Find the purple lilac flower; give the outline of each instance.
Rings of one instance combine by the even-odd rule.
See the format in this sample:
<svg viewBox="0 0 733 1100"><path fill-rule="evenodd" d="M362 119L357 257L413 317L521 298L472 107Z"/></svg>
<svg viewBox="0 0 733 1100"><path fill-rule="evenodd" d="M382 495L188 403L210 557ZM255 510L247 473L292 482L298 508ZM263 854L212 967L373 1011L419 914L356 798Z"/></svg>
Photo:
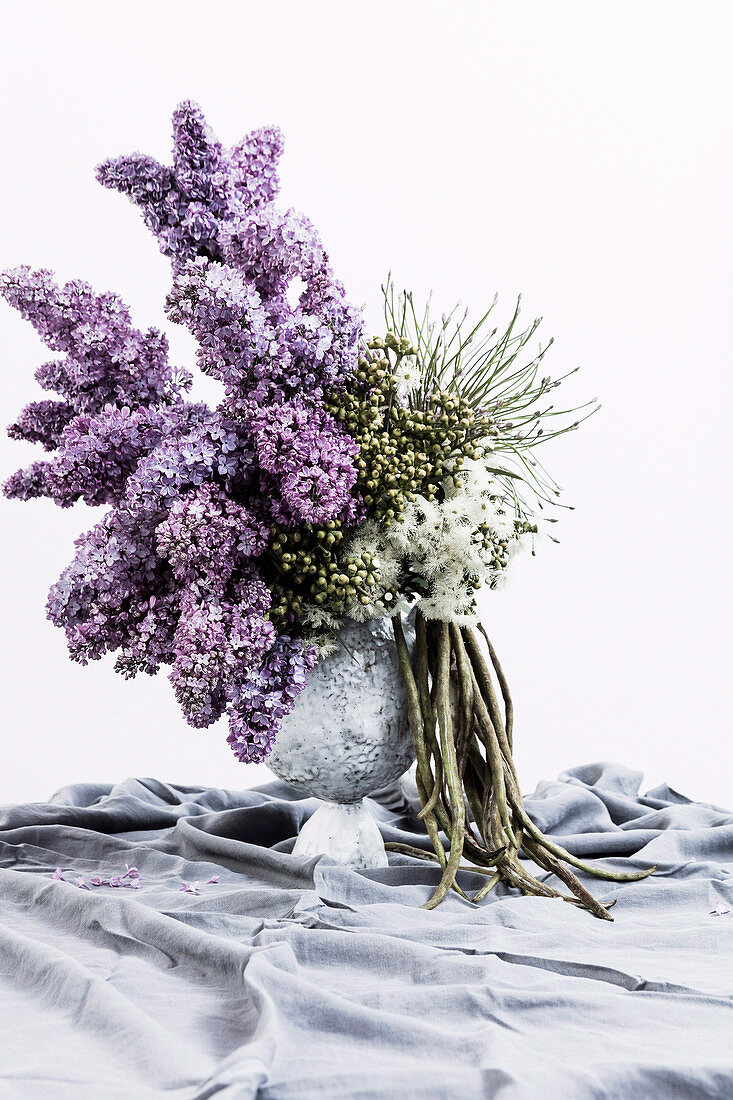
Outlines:
<svg viewBox="0 0 733 1100"><path fill-rule="evenodd" d="M253 574L249 585L258 591L245 603L235 604L221 597L201 597L194 588L185 594L181 602L181 615L173 642L175 657L170 677L176 696L188 722L197 729L208 726L223 714L227 703L227 689L242 679L254 674L263 657L275 642L275 628L260 608L264 605L269 608L270 594L263 582ZM240 594L247 590L240 586Z"/></svg>
<svg viewBox="0 0 733 1100"><path fill-rule="evenodd" d="M127 480L136 468L141 457L149 452L166 434L179 428L182 417L178 409L159 408L119 409L110 405L94 416L84 413L75 418L66 431L60 453L48 466L45 479L46 490L56 503L65 506L80 498L90 505L118 502L123 495Z"/></svg>
<svg viewBox="0 0 733 1100"><path fill-rule="evenodd" d="M295 700L305 684L306 674L317 661L316 646L305 646L299 641L281 634L257 670L247 679L236 680L229 688L229 722L230 730L227 740L239 760L246 763L261 761L271 752L277 731L283 719L291 710Z"/></svg>
<svg viewBox="0 0 733 1100"><path fill-rule="evenodd" d="M134 474L130 477L120 506L135 516L140 523L154 524L163 521L177 500L195 488L214 482L225 492L245 490L255 471L255 457L253 449L240 426L201 406L186 405L187 418L180 417L177 429L164 436L156 447L139 460Z"/></svg>
<svg viewBox="0 0 733 1100"><path fill-rule="evenodd" d="M322 523L333 517L341 518L352 500L351 491L356 480L354 460L358 453L358 445L333 419L323 408L297 398L263 414L253 416L251 425L260 467L279 483L282 507L276 510L277 519L292 526L303 522Z"/></svg>
<svg viewBox="0 0 733 1100"><path fill-rule="evenodd" d="M75 415L74 407L64 401L43 400L29 403L15 422L8 429L8 435L13 439L41 443L46 450L53 451L60 445L65 430Z"/></svg>
<svg viewBox="0 0 733 1100"><path fill-rule="evenodd" d="M168 346L165 336L155 328L143 333L133 327L128 309L116 294L96 294L87 283L75 280L58 287L50 271L21 266L4 273L0 279L0 294L29 321L49 348L65 356L61 363L45 364L39 378L47 388L55 389L58 382L63 397L78 411L96 412L108 404L134 407L179 399L181 390L190 384L190 376L179 371L175 378L167 359Z"/></svg>
<svg viewBox="0 0 733 1100"><path fill-rule="evenodd" d="M113 509L89 532L77 540L77 554L50 591L47 606L48 618L65 630L71 656L81 663L100 658L103 654L129 645L135 637L137 628L157 601L166 599L171 593L172 584L152 545L152 534L129 513ZM156 638L156 645L163 647L163 655L168 656L167 638Z"/></svg>
<svg viewBox="0 0 733 1100"><path fill-rule="evenodd" d="M50 349L66 354L65 360L44 364L36 373L43 387L57 390L64 400L31 402L8 430L11 437L40 443L56 457L15 474L6 485L6 494L24 499L47 494L63 507L81 498L92 505L114 501L140 456L185 414L181 393L192 381L185 372L173 371L167 361L167 340L154 328L144 334L133 328L127 309L116 295L95 295L87 283L72 281L59 288L48 271L19 267L1 276L0 293L32 323Z"/></svg>
<svg viewBox="0 0 733 1100"><path fill-rule="evenodd" d="M258 555L267 547L268 527L244 506L228 499L218 485L209 483L193 489L174 501L166 518L156 529L156 543L158 554L169 561L177 581L214 591L222 591L235 571L247 559Z"/></svg>
<svg viewBox="0 0 733 1100"><path fill-rule="evenodd" d="M16 499L24 501L46 495L50 495L46 488L46 476L48 463L41 461L33 462L28 468L18 470L6 480L3 486L3 492L9 499Z"/></svg>
<svg viewBox="0 0 733 1100"><path fill-rule="evenodd" d="M232 186L236 196L234 209L249 210L270 203L276 198L279 191L279 180L277 174L277 165L283 150L283 138L280 130L273 126L265 126L252 132L231 148L229 154L232 165Z"/></svg>
<svg viewBox="0 0 733 1100"><path fill-rule="evenodd" d="M185 101L175 110L173 164L168 167L141 153L108 161L97 170L101 183L130 196L172 263L172 285L167 301L168 316L196 336L200 368L223 384L224 398L217 410L186 399L191 375L169 364L166 338L157 330L137 331L123 302L114 294L97 294L81 280L57 285L49 271L19 267L1 276L0 293L31 323L55 356L35 371L40 386L57 398L31 402L9 429L12 437L42 444L49 457L15 473L4 485L6 495L24 500L45 495L64 508L78 500L109 507L103 519L77 540L75 557L48 594L48 617L65 631L71 657L83 663L114 651L117 671L128 677L171 665L170 678L186 719L202 727L229 713L231 747L242 761L264 757L315 660L315 650L276 630L269 618L271 594L264 578L269 525L360 521L364 505L356 490L356 445L323 407L323 400L355 367L362 320L334 276L317 232L306 217L275 207L282 139L276 128L258 129L228 150L217 140L197 105ZM140 881L130 868L120 883L136 888Z"/></svg>
<svg viewBox="0 0 733 1100"><path fill-rule="evenodd" d="M141 604L138 617L128 622L128 634L126 642L120 647L115 662L115 670L127 678L133 678L139 671L153 676L163 664L169 664L175 659L174 640L180 613L180 596L175 590L159 597L151 595L147 601L147 609Z"/></svg>
<svg viewBox="0 0 733 1100"><path fill-rule="evenodd" d="M248 278L264 298L282 295L293 277L306 279L314 273L323 270L327 262L319 237L310 221L293 210L281 212L268 205L227 226L222 232L222 242L225 259Z"/></svg>
<svg viewBox="0 0 733 1100"><path fill-rule="evenodd" d="M167 299L167 312L170 319L188 326L200 344L197 356L200 369L223 382L228 390L236 391L245 384L256 361L266 356L269 347L275 336L257 288L235 269L201 256L182 265L177 273L172 290Z"/></svg>
<svg viewBox="0 0 733 1100"><path fill-rule="evenodd" d="M139 876L130 877L129 881L123 881L129 876L125 875L112 876L108 879L104 879L99 876L93 876L89 881L89 886L81 879L77 879L76 883L86 889L108 886L112 888L127 888L138 889L142 886L139 880Z"/></svg>
<svg viewBox="0 0 733 1100"><path fill-rule="evenodd" d="M150 157L137 154L115 158L100 164L96 176L102 184L125 194L140 208L147 226L157 235L162 252L175 258L205 253L215 257L220 255L219 234L230 220L274 198L277 190L276 165L282 150L281 132L271 126L255 131L231 150L225 150L211 130L198 106L188 100L178 106L173 114L174 163L172 168L164 167Z"/></svg>

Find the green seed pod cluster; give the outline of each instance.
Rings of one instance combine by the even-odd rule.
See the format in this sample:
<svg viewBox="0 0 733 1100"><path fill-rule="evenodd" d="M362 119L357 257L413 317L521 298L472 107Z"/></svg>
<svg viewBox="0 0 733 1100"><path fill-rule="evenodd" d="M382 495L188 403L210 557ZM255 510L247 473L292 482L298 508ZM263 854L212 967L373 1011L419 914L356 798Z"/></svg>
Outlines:
<svg viewBox="0 0 733 1100"><path fill-rule="evenodd" d="M328 410L359 443L357 488L363 496L370 519L389 524L400 517L406 504L418 494L430 500L441 499L441 481L467 458L479 458L484 451L477 441L491 433L492 422L474 409L453 390L434 391L425 402L425 408L404 404L397 396L397 384L403 360L416 358L416 349L389 332L386 337L371 340L359 359L356 373L345 390L332 395L326 404Z"/></svg>
<svg viewBox="0 0 733 1100"><path fill-rule="evenodd" d="M344 529L334 520L322 526L307 524L295 529L272 524L269 548L270 561L276 574L271 584L273 600L270 616L275 623L280 622L291 612L296 618L307 604L320 606L337 616L344 613L348 605L355 601L366 604L371 602L370 590L378 583L379 575L377 566L369 552L358 556L340 556L339 551L345 535Z"/></svg>
<svg viewBox="0 0 733 1100"><path fill-rule="evenodd" d="M373 338L362 351L356 371L344 388L328 396L326 408L359 444L356 491L363 497L369 518L387 526L400 518L406 505L419 494L430 500L443 499L442 480L459 468L465 458L480 458L484 450L477 441L492 433L492 421L476 411L454 391L435 391L417 408L398 396L397 385L404 362L413 363L418 376L417 349L389 332L385 338ZM272 524L269 546L273 600L270 616L277 623L292 615L297 618L306 606L315 604L339 617L354 603L371 604L380 579L378 564L368 553L357 557L341 556L342 543L348 533L333 519L324 525L305 524L296 529ZM396 588L386 598L397 598Z"/></svg>

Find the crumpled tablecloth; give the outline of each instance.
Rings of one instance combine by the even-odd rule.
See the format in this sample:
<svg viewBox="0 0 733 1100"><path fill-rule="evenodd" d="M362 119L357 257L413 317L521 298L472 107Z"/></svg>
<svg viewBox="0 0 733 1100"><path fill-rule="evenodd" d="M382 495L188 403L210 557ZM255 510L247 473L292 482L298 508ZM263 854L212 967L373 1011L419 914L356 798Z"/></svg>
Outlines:
<svg viewBox="0 0 733 1100"><path fill-rule="evenodd" d="M420 909L437 879L437 869L411 858L391 855L389 869L356 873L329 860L296 858L289 853L300 825L317 806L280 783L238 792L177 786L150 779L128 779L113 787L79 784L62 789L48 802L0 810L0 1099L139 1100L405 1098L664 1098L733 1097L733 912L733 814L691 801L664 785L639 796L640 773L608 763L575 768L539 786L526 805L536 822L578 856L603 859L613 868L659 867L650 879L627 885L584 879L602 900L618 899L610 924L561 901L520 897L500 887L478 908L453 895L433 912ZM386 839L428 845L400 787L381 792L372 805Z"/></svg>

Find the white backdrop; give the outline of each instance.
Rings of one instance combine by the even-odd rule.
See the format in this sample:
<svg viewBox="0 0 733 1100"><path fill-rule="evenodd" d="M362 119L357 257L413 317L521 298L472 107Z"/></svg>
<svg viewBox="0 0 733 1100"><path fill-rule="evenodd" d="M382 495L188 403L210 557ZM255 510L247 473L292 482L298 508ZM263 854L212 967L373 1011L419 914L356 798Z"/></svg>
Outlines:
<svg viewBox="0 0 733 1100"><path fill-rule="evenodd" d="M521 290L527 318L544 314L543 332L556 338L549 362L554 373L582 363L567 395L573 402L598 394L604 409L580 431L549 447L544 456L575 508L555 528L563 543L519 563L508 591L485 600L485 617L514 685L518 713L517 756L525 790L575 764L606 758L625 763L698 799L731 805L730 632L731 212L729 3L604 3L268 2L5 2L0 50L2 101L1 266L30 262L123 294L139 326L162 323L168 266L127 200L96 185L92 169L101 158L137 149L169 159L171 109L180 98L197 98L225 143L266 122L278 122L286 133L283 198L314 218L343 280L376 329L380 326L380 283L390 268L399 283L450 307L457 298L478 309L499 290L505 315ZM183 783L247 786L267 773L235 764L220 726L200 733L182 721L165 676L125 683L106 661L82 668L67 661L63 636L44 619L45 593L71 555L73 537L92 523L91 510L2 501L2 743L0 801L44 799L65 782L149 775ZM45 351L30 327L3 305L1 418L8 423L38 391L32 376ZM30 460L36 449L2 440L0 461L3 477ZM192 340L168 325L176 361L192 363Z"/></svg>

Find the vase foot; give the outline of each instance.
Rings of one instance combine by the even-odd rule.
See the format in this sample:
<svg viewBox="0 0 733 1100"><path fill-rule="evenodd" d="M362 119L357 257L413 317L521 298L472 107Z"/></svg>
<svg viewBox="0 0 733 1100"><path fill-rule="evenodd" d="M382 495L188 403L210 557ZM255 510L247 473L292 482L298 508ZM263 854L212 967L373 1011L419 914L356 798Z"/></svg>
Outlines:
<svg viewBox="0 0 733 1100"><path fill-rule="evenodd" d="M338 862L350 867L364 869L388 867L388 860L381 834L375 820L363 800L352 804L324 802L303 826L296 840L293 850L294 855L306 857L326 855Z"/></svg>

